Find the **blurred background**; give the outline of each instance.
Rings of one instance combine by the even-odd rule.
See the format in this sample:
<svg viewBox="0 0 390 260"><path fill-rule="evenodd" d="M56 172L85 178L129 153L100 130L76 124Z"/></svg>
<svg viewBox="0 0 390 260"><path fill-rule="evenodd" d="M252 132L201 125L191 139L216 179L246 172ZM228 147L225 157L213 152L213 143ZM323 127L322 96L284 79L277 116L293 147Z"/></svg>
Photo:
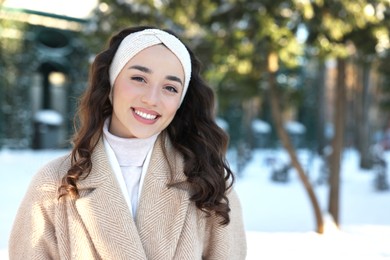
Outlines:
<svg viewBox="0 0 390 260"><path fill-rule="evenodd" d="M355 173L370 172L367 184L374 192L389 194L388 160L386 156L390 143L390 0L262 0L73 0L61 1L39 0L0 0L0 150L14 151L29 150L37 152L50 149L69 150L69 140L73 133L73 119L78 98L87 86L89 66L95 55L105 47L110 36L122 28L135 25L152 25L173 30L193 49L203 64L203 75L216 93L216 115L218 124L230 135L229 159L238 179L243 178L249 167L256 165L266 168L272 181L276 183L287 183L292 172L296 173L314 213L313 231L324 233L324 218L322 212L328 212L337 225L340 221L340 184L347 152L352 152ZM325 200L316 191L316 184L324 184L327 191ZM390 204L381 205L383 212L377 213L390 218Z"/></svg>

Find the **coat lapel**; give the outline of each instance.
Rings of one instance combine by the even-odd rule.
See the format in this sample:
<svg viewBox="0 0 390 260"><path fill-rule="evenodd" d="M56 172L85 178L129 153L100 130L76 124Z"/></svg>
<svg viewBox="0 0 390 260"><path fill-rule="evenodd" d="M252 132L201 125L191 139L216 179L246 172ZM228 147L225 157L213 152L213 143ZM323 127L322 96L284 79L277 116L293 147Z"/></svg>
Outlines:
<svg viewBox="0 0 390 260"><path fill-rule="evenodd" d="M92 158L92 170L89 176L85 179L79 182L80 198L76 200L76 208L88 232L95 247L102 259L147 259L134 221L132 217L115 176L111 169L106 155L104 149L102 141L100 141L94 151Z"/></svg>
<svg viewBox="0 0 390 260"><path fill-rule="evenodd" d="M177 187L167 187L170 182L182 182L186 180L183 170L183 159L171 146L168 141L166 146L168 158L164 157L162 147L164 144L162 136L156 142L142 190L140 202L138 208L136 222L141 240L148 259L172 259L174 255L184 223L186 217L189 204L190 203L187 184L184 183ZM170 164L175 168L172 174L169 165Z"/></svg>

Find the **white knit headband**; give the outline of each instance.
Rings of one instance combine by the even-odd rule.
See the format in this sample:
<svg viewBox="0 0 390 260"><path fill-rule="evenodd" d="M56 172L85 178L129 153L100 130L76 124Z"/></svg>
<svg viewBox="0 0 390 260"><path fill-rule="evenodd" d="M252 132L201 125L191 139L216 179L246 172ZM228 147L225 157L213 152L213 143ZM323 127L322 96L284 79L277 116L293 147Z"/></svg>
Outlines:
<svg viewBox="0 0 390 260"><path fill-rule="evenodd" d="M112 91L114 84L116 78L128 61L141 51L148 47L162 43L171 51L175 54L181 63L185 74L183 93L182 94L180 103L182 102L188 88L191 76L191 58L184 44L176 37L164 31L157 29L146 29L141 31L130 34L123 39L114 57L109 69L110 84L111 86L110 99L112 102Z"/></svg>

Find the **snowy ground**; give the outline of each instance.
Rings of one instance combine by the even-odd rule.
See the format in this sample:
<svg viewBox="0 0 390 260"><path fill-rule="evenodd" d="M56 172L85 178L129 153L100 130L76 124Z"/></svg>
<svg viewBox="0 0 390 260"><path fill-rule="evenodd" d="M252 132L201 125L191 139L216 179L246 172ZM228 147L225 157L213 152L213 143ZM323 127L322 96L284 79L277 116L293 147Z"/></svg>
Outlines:
<svg viewBox="0 0 390 260"><path fill-rule="evenodd" d="M286 183L275 183L270 180L272 166L269 162L277 158L286 158L282 152L258 150L242 172L242 177L237 180L236 189L241 199L247 233L248 249L248 260L263 259L271 260L284 259L354 259L365 259L369 260L384 259L390 259L390 191L379 192L374 189L373 180L374 176L372 172L359 170L357 166L357 154L351 150L346 151L343 158L340 214L341 230L335 229L330 218L326 217L325 235L319 235L314 232L315 228L314 216L307 197L293 169L289 172L290 180ZM63 150L57 151L17 151L1 150L0 155L0 182L2 187L0 191L0 259L7 259L7 241L15 213L32 176L45 162L67 152ZM309 176L313 179L317 179L320 162L317 158L312 158L302 151L300 157L304 163L304 167L309 170ZM326 209L327 199L327 186L318 184L315 189L322 209ZM231 166L235 166L234 156L230 156ZM386 154L389 163L390 154Z"/></svg>
<svg viewBox="0 0 390 260"><path fill-rule="evenodd" d="M270 151L260 151L255 153L250 163L245 169L244 177L237 182L236 188L242 201L248 240L248 259L365 259L369 260L382 259L390 259L390 191L379 192L374 189L373 180L373 172L365 172L358 169L357 154L353 151L346 151L343 158L340 214L341 230L336 229L331 220L325 213L325 235L319 235L313 231L315 227L314 215L305 192L294 171L290 171L290 180L287 184L270 182L270 168L267 158L284 157L278 153ZM304 152L300 157L306 169L310 169L309 174L313 180L317 178L320 161L316 159L311 160ZM326 210L328 191L326 185L319 185L315 188L322 210Z"/></svg>

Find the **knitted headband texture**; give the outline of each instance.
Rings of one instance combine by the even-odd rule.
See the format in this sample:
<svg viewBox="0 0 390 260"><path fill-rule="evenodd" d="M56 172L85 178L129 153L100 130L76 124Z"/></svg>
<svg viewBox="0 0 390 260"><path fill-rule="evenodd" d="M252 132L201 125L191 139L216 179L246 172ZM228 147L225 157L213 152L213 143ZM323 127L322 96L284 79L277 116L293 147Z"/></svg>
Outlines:
<svg viewBox="0 0 390 260"><path fill-rule="evenodd" d="M184 44L176 37L164 31L157 29L147 29L130 34L123 39L114 57L109 69L109 73L111 89L109 98L112 102L112 91L115 80L123 68L131 58L141 51L151 46L163 43L171 52L175 54L181 63L184 71L185 76L183 90L180 103L182 102L188 88L191 76L191 58Z"/></svg>

